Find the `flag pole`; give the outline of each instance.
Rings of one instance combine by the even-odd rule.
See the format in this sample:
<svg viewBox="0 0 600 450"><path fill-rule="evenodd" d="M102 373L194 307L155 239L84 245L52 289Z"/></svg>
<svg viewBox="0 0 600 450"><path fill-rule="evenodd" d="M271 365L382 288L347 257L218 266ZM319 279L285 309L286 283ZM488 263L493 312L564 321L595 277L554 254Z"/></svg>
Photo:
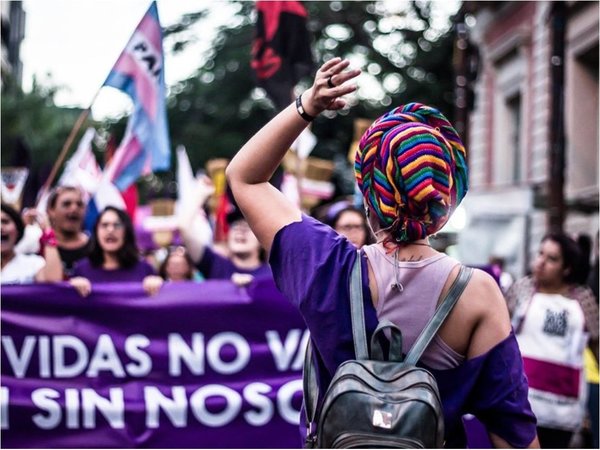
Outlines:
<svg viewBox="0 0 600 450"><path fill-rule="evenodd" d="M103 84L96 92L89 105L86 109L82 111L70 132L65 142L57 159L54 164L50 173L40 191L37 197L35 206L36 208L41 200L49 190L52 183L56 177L57 173L68 153L77 134L88 117L91 111L91 109L101 89L105 85Z"/></svg>

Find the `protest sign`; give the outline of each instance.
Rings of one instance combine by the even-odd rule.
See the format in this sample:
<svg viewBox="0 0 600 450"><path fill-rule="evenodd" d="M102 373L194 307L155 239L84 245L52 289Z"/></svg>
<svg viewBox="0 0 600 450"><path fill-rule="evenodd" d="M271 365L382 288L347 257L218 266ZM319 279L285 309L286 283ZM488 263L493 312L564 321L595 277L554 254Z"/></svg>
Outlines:
<svg viewBox="0 0 600 450"><path fill-rule="evenodd" d="M2 312L0 413L3 447L83 448L87 447L234 448L288 448L301 446L298 424L301 401L301 370L308 333L299 314L276 288L272 280L255 281L248 289L238 287L227 281L166 283L156 297L145 296L140 283L95 284L91 296L83 299L67 284L52 285L2 286Z"/></svg>

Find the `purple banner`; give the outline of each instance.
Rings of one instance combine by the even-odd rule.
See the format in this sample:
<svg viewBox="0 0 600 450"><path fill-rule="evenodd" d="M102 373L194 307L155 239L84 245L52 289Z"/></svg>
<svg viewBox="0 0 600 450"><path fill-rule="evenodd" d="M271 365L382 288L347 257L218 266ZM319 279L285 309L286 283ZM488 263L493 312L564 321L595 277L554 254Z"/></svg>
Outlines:
<svg viewBox="0 0 600 450"><path fill-rule="evenodd" d="M165 284L158 295L148 298L137 283L94 285L90 297L83 299L68 285L2 286L0 420L3 447L46 448L156 447L163 448L292 448L301 446L298 424L301 401L301 368L308 334L301 316L278 291L271 280L256 281L247 289L222 281Z"/></svg>

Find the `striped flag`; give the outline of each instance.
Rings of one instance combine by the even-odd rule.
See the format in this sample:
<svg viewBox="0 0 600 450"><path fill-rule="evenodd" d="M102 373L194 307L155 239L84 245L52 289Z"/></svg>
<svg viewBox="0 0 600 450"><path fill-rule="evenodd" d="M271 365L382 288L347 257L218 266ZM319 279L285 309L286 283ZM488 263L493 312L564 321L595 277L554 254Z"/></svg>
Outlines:
<svg viewBox="0 0 600 450"><path fill-rule="evenodd" d="M164 69L164 57L162 45L162 35L156 2L153 2L137 27L103 85L117 88L130 96L134 104L134 111L129 119L123 139L105 170L108 177L121 191L125 190L141 176L155 171L168 170L170 166L170 145L166 111L166 103Z"/></svg>

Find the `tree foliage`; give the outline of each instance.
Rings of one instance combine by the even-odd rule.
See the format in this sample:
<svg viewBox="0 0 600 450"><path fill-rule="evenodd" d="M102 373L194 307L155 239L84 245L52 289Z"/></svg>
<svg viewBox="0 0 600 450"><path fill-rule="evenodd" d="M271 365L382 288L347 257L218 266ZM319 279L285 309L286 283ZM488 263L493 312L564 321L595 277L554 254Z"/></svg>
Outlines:
<svg viewBox="0 0 600 450"><path fill-rule="evenodd" d="M437 106L450 117L452 110L452 39L449 21L438 18L436 2L330 2L305 2L309 15L308 27L313 36L313 49L316 66L334 56L346 57L363 70L358 93L358 104L349 111L322 116L315 121L312 130L320 139L314 155L331 159L340 154L346 154L353 137L353 124L356 117L375 118L395 105L415 101ZM257 89L250 67L250 48L254 32L255 13L253 2L233 2L238 8L232 20L219 28L212 47L206 54L198 56L200 67L194 75L173 87L169 103L169 117L173 144L185 144L194 167L201 167L208 159L216 157L231 157L276 111L262 89ZM167 31L175 42L173 50L184 48L187 43L186 37L177 38L195 21L210 20L205 10L193 15L184 16L180 24ZM308 87L311 80L303 80L300 90Z"/></svg>
<svg viewBox="0 0 600 450"><path fill-rule="evenodd" d="M41 85L34 80L31 92L26 93L9 78L2 91L1 98L1 117L2 166L29 164L34 168L38 168L52 164L57 158L71 130L81 111L80 109L57 107L54 102L54 96L60 88L53 85Z"/></svg>
<svg viewBox="0 0 600 450"><path fill-rule="evenodd" d="M353 123L359 117L373 119L395 105L416 101L438 106L447 116L452 117L452 34L449 19L438 14L442 2L370 1L325 1L321 2L304 2L309 14L308 28L313 38L312 45L316 67L333 56L349 58L354 66L362 69L355 106L347 111L323 115L315 120L312 129L319 139L314 156L344 161L354 136ZM207 51L200 53L188 63L199 68L190 77L170 87L167 105L172 146L185 145L193 167L199 170L210 158L221 157L231 158L246 141L276 113L274 106L262 89L257 88L250 66L250 51L255 28L254 2L232 0L227 3L210 3L210 8L226 6L234 10L225 24L219 26ZM34 164L50 163L55 160L80 111L56 107L53 100L57 87L34 84L32 91L26 94L14 86L6 86L2 94L2 165L8 164L18 139L23 139L31 151ZM209 8L183 15L180 21L165 30L166 56L186 49L189 43L206 37L190 32L193 24L207 24L214 19ZM111 134L118 138L122 135L126 118L96 124L103 136ZM311 79L301 80L299 91L308 87ZM164 182L174 178L171 173L160 175Z"/></svg>

